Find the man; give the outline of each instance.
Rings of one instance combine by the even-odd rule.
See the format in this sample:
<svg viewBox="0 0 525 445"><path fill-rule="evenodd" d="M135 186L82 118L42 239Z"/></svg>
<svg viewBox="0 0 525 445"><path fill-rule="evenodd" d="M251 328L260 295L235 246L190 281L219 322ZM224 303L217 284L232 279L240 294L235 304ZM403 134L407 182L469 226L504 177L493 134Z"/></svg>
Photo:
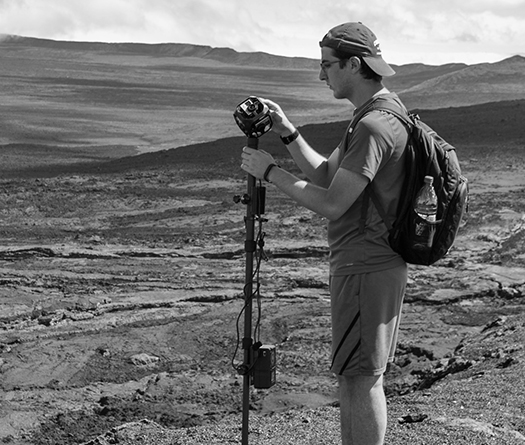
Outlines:
<svg viewBox="0 0 525 445"><path fill-rule="evenodd" d="M269 107L274 124L273 131L278 133L298 166L311 182L303 181L278 166L268 153L244 147L242 157L242 168L253 176L271 182L295 201L328 219L328 239L330 250L330 287L332 311L332 371L337 375L340 391L341 432L344 445L383 445L386 428L386 401L383 388L383 374L393 357L407 276L407 264L389 247L387 228L370 202L363 217L362 210L366 187L371 181L390 219L394 220L404 177L403 155L407 140L407 131L397 118L385 112L376 110L365 113L352 130L352 124L337 148L326 158L309 146L276 103L261 98ZM347 99L355 106L354 117L364 111L376 100L388 100L405 109L397 97L383 86L381 77L393 75L394 71L382 58L377 39L373 32L361 23L345 23L330 30L320 43L322 59L319 80L325 81L337 99ZM366 224L361 225L361 218L365 218Z"/></svg>

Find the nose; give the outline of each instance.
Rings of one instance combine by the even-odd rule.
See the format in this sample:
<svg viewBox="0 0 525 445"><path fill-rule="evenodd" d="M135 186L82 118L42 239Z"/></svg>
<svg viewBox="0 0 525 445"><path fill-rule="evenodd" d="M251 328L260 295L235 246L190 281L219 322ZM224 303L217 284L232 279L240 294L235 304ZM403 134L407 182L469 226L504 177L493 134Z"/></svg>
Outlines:
<svg viewBox="0 0 525 445"><path fill-rule="evenodd" d="M320 71L319 76L319 80L324 81L327 79L326 73L325 73L324 69L321 68Z"/></svg>

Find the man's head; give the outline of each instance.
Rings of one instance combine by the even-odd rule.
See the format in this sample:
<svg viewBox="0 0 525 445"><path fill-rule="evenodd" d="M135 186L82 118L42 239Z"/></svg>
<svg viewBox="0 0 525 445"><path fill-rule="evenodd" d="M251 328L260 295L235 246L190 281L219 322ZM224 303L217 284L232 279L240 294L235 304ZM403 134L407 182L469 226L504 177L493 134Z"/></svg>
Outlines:
<svg viewBox="0 0 525 445"><path fill-rule="evenodd" d="M374 33L368 28L360 22L350 22L335 27L330 30L319 43L321 48L326 47L332 48L338 54L347 59L353 56L357 56L361 58L370 69L377 75L383 77L394 75L395 71L383 60L378 40Z"/></svg>

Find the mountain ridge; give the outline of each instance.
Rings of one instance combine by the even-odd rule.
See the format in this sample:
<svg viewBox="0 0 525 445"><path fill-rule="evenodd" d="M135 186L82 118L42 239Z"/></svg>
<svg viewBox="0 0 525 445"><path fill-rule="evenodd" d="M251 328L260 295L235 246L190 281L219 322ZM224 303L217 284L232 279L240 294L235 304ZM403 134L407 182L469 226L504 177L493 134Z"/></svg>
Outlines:
<svg viewBox="0 0 525 445"><path fill-rule="evenodd" d="M235 135L239 132L232 122L232 111L242 98L252 95L271 98L280 104L294 121L303 125L338 121L345 118L351 110L347 101L335 101L323 82L319 81L318 60L299 58L290 58L263 53L240 53L229 48L213 48L209 46L171 43L163 44L72 42L4 35L0 37L0 53L4 62L0 67L0 78L3 84L0 99L11 112L5 114L0 144L12 143L84 145L96 133L99 146L112 145L139 152L184 146ZM434 110L513 100L525 100L525 57L517 55L499 62L470 65L456 63L434 66L419 63L396 66L397 75L384 79L385 86L398 94L408 109Z"/></svg>
<svg viewBox="0 0 525 445"><path fill-rule="evenodd" d="M283 68L295 67L300 68L318 68L318 60L305 57L296 57L282 56L260 51L252 52L240 52L228 47L214 47L207 45L169 42L163 43L111 42L87 41L70 41L49 39L6 34L0 34L0 43L20 45L29 45L59 49L103 51L118 51L123 52L162 55L176 57L192 57L209 59L224 63L241 64L250 63L254 66L267 66L270 62L272 67L279 67L279 63ZM412 73L439 70L452 71L478 65L492 65L516 59L525 61L525 57L518 55L514 55L496 62L469 65L464 63L451 63L439 65L431 65L420 63L412 63L400 65L390 64L399 74L406 74L407 70Z"/></svg>
<svg viewBox="0 0 525 445"><path fill-rule="evenodd" d="M453 106L464 106L501 100L525 99L525 56L515 55L497 62L468 65L464 63L451 63L440 65L428 65L421 63L399 65L391 64L397 75L383 79L387 88L398 93L408 107L430 108L432 109ZM263 52L239 52L231 48L183 43L140 43L82 42L45 39L12 35L0 35L0 49L30 48L35 49L44 48L52 51L89 52L106 55L111 54L153 57L160 59L180 60L180 63L196 64L200 60L218 67L236 67L281 70L294 70L298 73L319 70L318 60L301 57L290 57L275 55Z"/></svg>
<svg viewBox="0 0 525 445"><path fill-rule="evenodd" d="M225 47L216 47L184 43L136 43L126 42L122 43L108 42L84 42L66 41L11 35L5 35L0 39L0 43L4 43L23 46L28 45L53 49L80 50L111 52L115 51L123 53L153 55L171 57L188 57L208 59L227 64L249 64L253 66L270 66L274 68L285 68L306 69L317 68L318 60L301 57L290 57L275 55L263 52L239 52L233 49Z"/></svg>
<svg viewBox="0 0 525 445"><path fill-rule="evenodd" d="M418 82L407 83L406 79L400 78L404 83L396 83L394 78L391 85L407 104L417 103L419 107L432 108L437 108L468 105L505 100L521 99L525 98L525 56L515 55L499 62L491 63L484 63L463 67L450 67L448 72L439 73L434 71L435 76L420 77Z"/></svg>

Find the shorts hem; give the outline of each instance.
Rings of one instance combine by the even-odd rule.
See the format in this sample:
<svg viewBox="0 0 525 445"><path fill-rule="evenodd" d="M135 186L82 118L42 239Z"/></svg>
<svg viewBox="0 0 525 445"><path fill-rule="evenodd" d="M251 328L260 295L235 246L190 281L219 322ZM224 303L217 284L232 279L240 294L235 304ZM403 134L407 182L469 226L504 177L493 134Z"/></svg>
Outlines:
<svg viewBox="0 0 525 445"><path fill-rule="evenodd" d="M338 373L334 372L335 375L340 376L346 376L350 377L355 376L362 376L369 377L379 376L385 374L387 368L385 365L385 367L374 370L352 370L348 371L346 370L341 373Z"/></svg>

